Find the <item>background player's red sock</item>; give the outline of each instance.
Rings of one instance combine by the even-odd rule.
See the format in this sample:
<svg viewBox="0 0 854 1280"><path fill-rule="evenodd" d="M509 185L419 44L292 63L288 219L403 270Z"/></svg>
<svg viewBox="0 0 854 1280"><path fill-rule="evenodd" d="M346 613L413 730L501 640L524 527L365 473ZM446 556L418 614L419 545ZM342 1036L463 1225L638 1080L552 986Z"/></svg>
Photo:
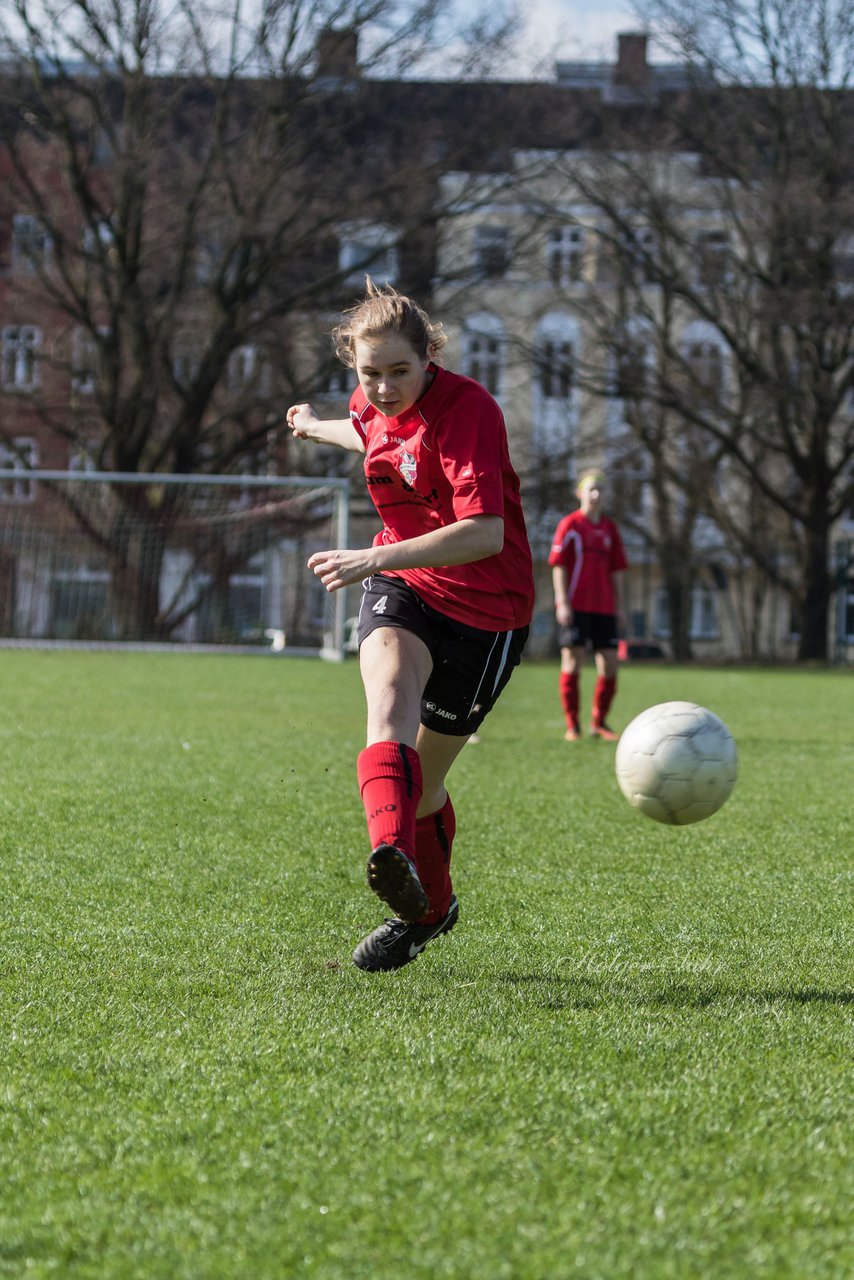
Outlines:
<svg viewBox="0 0 854 1280"><path fill-rule="evenodd" d="M415 862L415 815L422 792L422 772L418 753L402 742L384 741L373 744L360 752L357 761L357 775L367 821L369 837L372 850L383 842L395 846Z"/></svg>
<svg viewBox="0 0 854 1280"><path fill-rule="evenodd" d="M420 881L430 901L430 910L416 922L422 924L438 923L447 913L453 893L450 872L451 852L456 829L455 813L449 796L441 810L416 819L415 859Z"/></svg>
<svg viewBox="0 0 854 1280"><path fill-rule="evenodd" d="M559 678L559 686L561 702L568 728L578 729L579 685L578 672L561 672Z"/></svg>
<svg viewBox="0 0 854 1280"><path fill-rule="evenodd" d="M606 720L616 689L616 678L609 678L598 676L594 690L592 720L595 725L600 725Z"/></svg>

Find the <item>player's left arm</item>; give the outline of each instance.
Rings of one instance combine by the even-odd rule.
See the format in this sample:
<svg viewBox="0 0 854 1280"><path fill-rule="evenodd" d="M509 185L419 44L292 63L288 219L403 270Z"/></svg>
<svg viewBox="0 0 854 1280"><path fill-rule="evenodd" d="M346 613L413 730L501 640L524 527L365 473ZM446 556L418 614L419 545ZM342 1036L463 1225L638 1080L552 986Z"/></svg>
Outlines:
<svg viewBox="0 0 854 1280"><path fill-rule="evenodd" d="M472 563L497 554L502 550L504 542L504 517L493 515L479 515L467 518L407 540L359 549L335 549L313 553L307 564L330 592L361 581L371 574L389 570L442 567Z"/></svg>

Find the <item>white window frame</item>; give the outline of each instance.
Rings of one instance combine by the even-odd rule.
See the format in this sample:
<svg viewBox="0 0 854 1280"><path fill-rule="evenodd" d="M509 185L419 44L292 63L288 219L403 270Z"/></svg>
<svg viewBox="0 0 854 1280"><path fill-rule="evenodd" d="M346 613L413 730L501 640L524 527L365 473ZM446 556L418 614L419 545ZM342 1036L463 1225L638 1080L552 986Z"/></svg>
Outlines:
<svg viewBox="0 0 854 1280"><path fill-rule="evenodd" d="M571 403L576 382L577 344L574 335L545 332L536 336L537 352L535 370L536 385L539 398L546 402L558 402L565 406Z"/></svg>
<svg viewBox="0 0 854 1280"><path fill-rule="evenodd" d="M692 588L690 602L689 639L697 641L712 641L720 639L719 591L699 583ZM656 590L654 612L654 635L664 639L669 639L671 635L667 606L667 592L662 586Z"/></svg>
<svg viewBox="0 0 854 1280"><path fill-rule="evenodd" d="M13 272L33 274L48 264L51 258L53 249L53 239L41 220L35 214L19 213L12 216L11 251L11 264Z"/></svg>
<svg viewBox="0 0 854 1280"><path fill-rule="evenodd" d="M728 354L726 345L720 333L711 325L704 321L695 321L687 326L682 335L681 344L682 355L693 381L697 384L697 388L706 387L709 393L708 404L719 404L723 402L726 392L728 372ZM703 378L703 370L710 370L712 362L717 364L718 376L717 386L713 386ZM713 351L715 361L711 360Z"/></svg>
<svg viewBox="0 0 854 1280"><path fill-rule="evenodd" d="M170 366L173 379L182 390L187 390L197 377L201 367L201 353L193 341L185 337L179 337L173 347Z"/></svg>
<svg viewBox="0 0 854 1280"><path fill-rule="evenodd" d="M92 447L86 440L78 439L70 443L67 465L67 470L74 474L85 474L97 472L98 468L93 454Z"/></svg>
<svg viewBox="0 0 854 1280"><path fill-rule="evenodd" d="M642 226L635 229L631 244L634 260L635 270L641 273L640 284L651 285L655 283L655 272L650 268L648 260L651 259L654 264L658 257L658 239L655 232L649 227Z"/></svg>
<svg viewBox="0 0 854 1280"><path fill-rule="evenodd" d="M43 334L40 327L33 325L8 325L3 328L0 338L0 366L2 373L0 380L4 389L18 391L31 391L39 385L40 375L39 352L42 344Z"/></svg>
<svg viewBox="0 0 854 1280"><path fill-rule="evenodd" d="M553 311L542 316L538 323L534 340L535 358L532 382L532 414L533 422L532 441L535 454L542 461L553 458L568 478L572 474L577 443L577 428L578 406L575 373L581 336L577 321L565 311ZM565 351L569 378L565 394L553 394L556 384L548 385L543 378L544 355L550 349L558 353Z"/></svg>
<svg viewBox="0 0 854 1280"><path fill-rule="evenodd" d="M338 226L339 248L339 269L344 275L346 284L361 284L367 275L379 285L393 285L399 280L400 272L399 231L388 224L367 222L360 220L342 224Z"/></svg>
<svg viewBox="0 0 854 1280"><path fill-rule="evenodd" d="M510 271L512 256L511 230L507 225L494 223L481 223L474 227L473 240L473 274L478 281L498 281L506 279Z"/></svg>
<svg viewBox="0 0 854 1280"><path fill-rule="evenodd" d="M657 283L646 259L656 261L658 254L658 243L656 234L651 228L641 225L633 228L627 233L600 229L597 250L596 277L598 283L608 286L616 285L621 278L621 260L636 285L652 287Z"/></svg>
<svg viewBox="0 0 854 1280"><path fill-rule="evenodd" d="M698 288L706 290L724 287L732 278L732 237L726 229L718 227L706 229L698 232L695 238L696 262L695 283Z"/></svg>
<svg viewBox="0 0 854 1280"><path fill-rule="evenodd" d="M844 234L838 238L833 250L834 274L837 291L841 294L847 296L854 290L854 233Z"/></svg>
<svg viewBox="0 0 854 1280"><path fill-rule="evenodd" d="M228 357L225 373L225 386L229 393L236 395L243 395L251 390L262 395L267 387L268 371L265 349L256 343L244 343L234 348Z"/></svg>
<svg viewBox="0 0 854 1280"><path fill-rule="evenodd" d="M468 317L464 323L462 334L462 356L461 365L463 373L479 382L496 398L500 397L503 387L506 338L503 322L491 313L482 312Z"/></svg>
<svg viewBox="0 0 854 1280"><path fill-rule="evenodd" d="M108 219L102 218L96 221L94 225L85 227L82 240L85 254L89 257L100 259L104 254L114 250L116 237L115 231Z"/></svg>
<svg viewBox="0 0 854 1280"><path fill-rule="evenodd" d="M582 281L584 260L586 249L586 233L584 228L576 225L563 225L550 228L547 234L546 251L546 268L549 281L556 287L565 287Z"/></svg>
<svg viewBox="0 0 854 1280"><path fill-rule="evenodd" d="M31 437L16 437L8 444L0 442L0 469L10 471L20 472L20 477L3 477L0 481L0 503L26 503L34 500L37 482L28 474L38 467L39 458L38 441Z"/></svg>
<svg viewBox="0 0 854 1280"><path fill-rule="evenodd" d="M97 383L99 364L99 350L97 341L89 329L77 325L72 334L71 382L73 393L83 396L90 396L94 394ZM99 328L100 335L105 336L110 332L107 327Z"/></svg>

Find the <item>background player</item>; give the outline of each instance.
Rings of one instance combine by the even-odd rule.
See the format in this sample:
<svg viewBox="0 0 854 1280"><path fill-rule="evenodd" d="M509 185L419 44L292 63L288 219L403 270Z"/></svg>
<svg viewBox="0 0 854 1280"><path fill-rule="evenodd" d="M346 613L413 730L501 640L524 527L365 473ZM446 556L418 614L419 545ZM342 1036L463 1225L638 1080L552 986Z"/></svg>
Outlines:
<svg viewBox="0 0 854 1280"><path fill-rule="evenodd" d="M577 490L581 508L563 518L557 526L550 554L561 660L559 684L561 702L567 725L565 739L573 741L581 737L579 714L580 675L586 649L593 649L597 673L589 732L594 737L615 741L618 737L606 721L616 691L618 634L621 609L619 574L628 566L619 528L602 510L604 475L596 470L582 475Z"/></svg>
<svg viewBox="0 0 854 1280"><path fill-rule="evenodd" d="M505 424L499 406L479 383L441 368L437 360L447 338L416 303L391 288L379 289L368 280L367 294L334 331L337 354L357 374L358 386L351 398L349 420L320 421L309 404L291 406L286 419L297 437L362 452L367 485L383 525L370 548L323 550L312 555L307 563L329 592L361 581L363 589L358 626L360 669L367 701L367 745L357 759L357 773L372 849L367 866L368 884L396 913L360 942L352 958L363 970L397 969L416 957L432 938L453 928L459 910L449 874L456 820L444 781L451 765L497 699L522 655L533 607L533 571L516 476L509 459Z"/></svg>

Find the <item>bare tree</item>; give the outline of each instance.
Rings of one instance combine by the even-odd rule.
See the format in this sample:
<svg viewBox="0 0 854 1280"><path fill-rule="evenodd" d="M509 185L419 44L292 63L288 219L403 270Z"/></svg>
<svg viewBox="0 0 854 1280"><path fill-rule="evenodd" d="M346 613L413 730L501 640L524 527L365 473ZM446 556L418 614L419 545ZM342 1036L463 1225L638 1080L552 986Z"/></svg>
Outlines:
<svg viewBox="0 0 854 1280"><path fill-rule="evenodd" d="M598 281L580 301L599 338L601 361L584 372L589 389L612 395L609 369L629 357L638 330L644 332L655 360L643 393L644 412L630 415L639 439L648 446L660 411L671 454L687 451L719 474L705 489L700 510L713 518L730 543L791 596L800 633L799 659L826 659L829 606L834 586L829 543L834 523L851 506L854 421L851 406L854 306L854 167L852 161L854 14L844 0L729 0L724 4L684 5L652 0L643 9L652 29L694 69L693 89L658 103L640 101L622 137L609 133L608 154L588 163L564 156L567 177L610 250L617 290L606 302ZM670 481L685 490L686 474L694 481L697 468L670 467ZM664 457L649 451L654 472L667 474Z"/></svg>
<svg viewBox="0 0 854 1280"><path fill-rule="evenodd" d="M399 6L392 0L320 4L304 0L200 6L192 2L9 0L0 9L0 135L8 186L0 197L0 221L18 228L8 254L18 262L4 294L9 317L28 316L50 338L34 354L40 376L6 394L0 434L13 449L23 419L106 471L174 473L263 472L288 445L281 414L289 399L321 393L332 372L331 351L321 340L316 318L337 310L359 290L358 271L386 271L390 242L409 250L400 257L426 276L430 228L436 219L434 171L448 153L430 144L430 121L401 119L387 104L397 76L416 68L451 32L450 5L442 0ZM477 58L500 48L513 23L495 10L480 22ZM138 520L163 521L163 507L149 513L144 486L120 490ZM356 256L342 263L339 250L348 222ZM120 529L103 529L100 542L120 554ZM473 56L464 32L457 30L460 63ZM150 579L137 593L154 601Z"/></svg>

